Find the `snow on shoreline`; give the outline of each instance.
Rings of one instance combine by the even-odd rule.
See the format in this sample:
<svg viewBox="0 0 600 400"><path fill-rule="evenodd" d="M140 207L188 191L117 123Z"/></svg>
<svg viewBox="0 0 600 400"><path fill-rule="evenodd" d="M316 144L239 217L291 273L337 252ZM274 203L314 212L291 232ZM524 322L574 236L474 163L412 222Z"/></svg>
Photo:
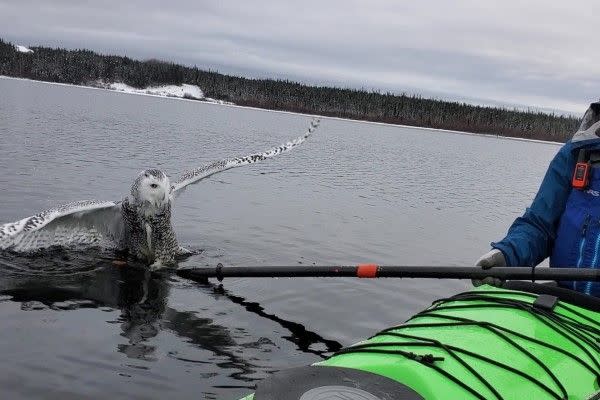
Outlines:
<svg viewBox="0 0 600 400"><path fill-rule="evenodd" d="M33 53L33 50L30 49L24 46L20 45L15 45L15 47L18 52L25 53Z"/></svg>
<svg viewBox="0 0 600 400"><path fill-rule="evenodd" d="M170 85L152 87L148 87L143 89L137 89L122 83L111 83L107 85L108 89L131 93L144 94L149 94L168 97L178 97L182 98L185 97L199 100L205 98L203 91L199 87L194 85L184 84L182 86Z"/></svg>
<svg viewBox="0 0 600 400"><path fill-rule="evenodd" d="M162 97L168 97L185 99L198 100L213 103L226 105L233 105L233 103L225 101L205 97L204 93L198 86L189 84L175 85L152 86L141 89L134 88L124 83L117 82L111 83L106 83L101 81L97 81L91 86L100 88L134 94L148 95Z"/></svg>
<svg viewBox="0 0 600 400"><path fill-rule="evenodd" d="M490 134L476 133L444 129L414 126L361 120L337 117L325 116L314 114L301 113L288 111L276 110L254 107L237 105L226 101L209 98L204 98L199 101L205 104L221 105L231 107L256 110L256 111L277 113L295 115L303 115L325 119L344 121L355 123L359 123L406 128L455 134L483 137L488 137L503 140L508 140L529 142L553 145L565 145L562 142L548 141L536 139L520 138ZM28 81L37 83L61 86L66 86L86 89L105 90L117 91L112 89L98 86L75 85L73 84L52 82L23 78L0 75L0 79L4 79ZM147 93L141 90L132 88L133 92L118 91L118 92L124 93L149 96L158 97L166 97ZM198 102L198 100L181 97L167 97L173 99L185 101L193 101Z"/></svg>

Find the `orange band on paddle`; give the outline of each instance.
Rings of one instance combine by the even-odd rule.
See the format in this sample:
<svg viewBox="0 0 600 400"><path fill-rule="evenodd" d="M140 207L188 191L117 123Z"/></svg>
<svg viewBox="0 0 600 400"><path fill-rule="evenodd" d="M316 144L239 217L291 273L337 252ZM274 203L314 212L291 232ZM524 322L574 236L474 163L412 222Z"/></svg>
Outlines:
<svg viewBox="0 0 600 400"><path fill-rule="evenodd" d="M377 277L377 273L378 267L376 264L359 264L357 267L357 272L356 270L357 277L362 278L373 278Z"/></svg>

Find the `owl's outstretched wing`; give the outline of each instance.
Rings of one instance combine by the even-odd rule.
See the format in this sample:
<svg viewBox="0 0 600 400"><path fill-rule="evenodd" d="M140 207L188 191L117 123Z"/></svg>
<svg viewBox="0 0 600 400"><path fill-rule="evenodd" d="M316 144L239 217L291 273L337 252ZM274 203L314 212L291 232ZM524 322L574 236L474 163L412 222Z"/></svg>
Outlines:
<svg viewBox="0 0 600 400"><path fill-rule="evenodd" d="M320 123L319 119L314 118L311 122L306 132L301 136L280 146L272 148L264 152L249 155L242 157L226 159L214 162L187 172L180 177L172 186L171 192L172 196L177 195L187 186L215 174L232 168L250 164L267 159L288 151L301 144L316 130Z"/></svg>
<svg viewBox="0 0 600 400"><path fill-rule="evenodd" d="M9 250L21 252L31 251L56 246L96 245L106 247L119 247L123 236L124 225L119 202L83 201L77 201L43 211L33 216L11 223L0 225L0 250Z"/></svg>

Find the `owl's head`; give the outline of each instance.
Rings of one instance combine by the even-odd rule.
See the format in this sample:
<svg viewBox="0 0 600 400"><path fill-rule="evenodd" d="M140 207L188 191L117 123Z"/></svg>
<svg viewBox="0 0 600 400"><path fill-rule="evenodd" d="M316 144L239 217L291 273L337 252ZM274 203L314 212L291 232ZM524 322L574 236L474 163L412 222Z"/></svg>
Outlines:
<svg viewBox="0 0 600 400"><path fill-rule="evenodd" d="M170 198L171 185L169 180L165 173L157 169L147 169L140 173L134 182L131 188L131 195L137 205L161 209L168 205Z"/></svg>

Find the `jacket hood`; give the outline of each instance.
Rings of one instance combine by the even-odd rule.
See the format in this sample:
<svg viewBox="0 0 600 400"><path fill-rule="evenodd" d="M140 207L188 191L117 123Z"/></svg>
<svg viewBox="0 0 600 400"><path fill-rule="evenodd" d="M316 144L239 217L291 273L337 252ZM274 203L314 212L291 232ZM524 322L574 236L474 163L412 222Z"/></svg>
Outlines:
<svg viewBox="0 0 600 400"><path fill-rule="evenodd" d="M584 115L581 123L579 128L574 135L571 142L576 143L589 140L596 139L600 139L600 101L589 104L590 106Z"/></svg>

